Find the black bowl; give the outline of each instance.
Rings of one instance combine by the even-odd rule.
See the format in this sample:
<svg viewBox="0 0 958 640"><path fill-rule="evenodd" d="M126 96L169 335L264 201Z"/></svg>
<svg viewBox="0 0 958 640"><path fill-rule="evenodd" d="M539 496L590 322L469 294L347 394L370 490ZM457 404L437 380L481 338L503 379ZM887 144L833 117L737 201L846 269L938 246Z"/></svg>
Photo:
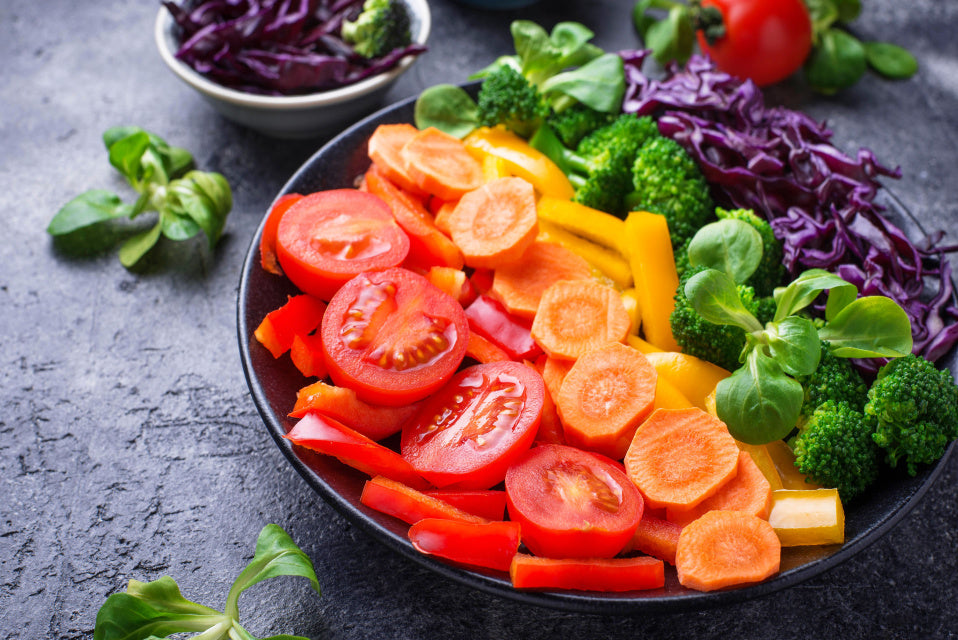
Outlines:
<svg viewBox="0 0 958 640"><path fill-rule="evenodd" d="M282 305L297 290L288 280L265 272L259 264L259 240L262 233L262 224L251 244L243 267L238 298L238 336L243 366L251 394L271 436L293 466L319 495L349 520L388 547L439 574L480 590L526 603L575 612L615 614L636 614L646 612L695 610L759 597L792 586L827 570L859 552L879 538L910 511L939 474L955 447L950 445L942 460L913 477L903 473L887 472L871 490L846 508L845 544L826 547L795 547L783 549L781 572L765 582L742 588L705 593L686 589L679 584L673 568L666 564L666 585L659 590L614 594L561 591L520 591L513 588L506 573L457 566L417 552L406 538L407 524L361 505L359 499L366 476L342 464L337 460L293 446L283 437L296 422L286 416L294 404L296 391L308 383L286 356L276 360L251 335L266 313ZM378 124L413 122L414 99L409 99L371 115L326 144L297 171L276 196L353 186L355 178L369 166L366 142ZM890 193L881 194L890 216L915 238L921 232L917 222ZM947 363L956 372L953 353Z"/></svg>

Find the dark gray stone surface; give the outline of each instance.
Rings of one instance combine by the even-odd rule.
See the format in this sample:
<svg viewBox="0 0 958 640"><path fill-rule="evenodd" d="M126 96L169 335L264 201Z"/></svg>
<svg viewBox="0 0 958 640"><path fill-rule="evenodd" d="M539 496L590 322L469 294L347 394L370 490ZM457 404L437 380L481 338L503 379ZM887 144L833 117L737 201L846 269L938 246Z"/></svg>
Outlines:
<svg viewBox="0 0 958 640"><path fill-rule="evenodd" d="M0 7L0 208L3 227L0 251L0 638L91 638L97 610L108 595L124 588L126 581L172 575L190 599L219 608L234 577L250 558L256 534L269 521L282 525L314 560L324 594L314 595L300 580L282 579L255 586L240 601L244 621L254 634L294 633L315 638L680 638L735 637L949 638L958 635L956 456L915 509L880 541L826 574L764 599L702 612L629 618L576 615L522 606L439 578L382 547L326 506L290 468L265 431L248 394L236 347L235 305L241 261L265 209L282 184L323 141L277 142L225 122L164 68L153 46L152 29L157 3L124 0L6 0ZM905 175L890 186L926 225L958 236L958 201L954 177L958 153L958 2L867 0L855 29L863 36L908 45L922 64L917 78L894 84L871 77L834 99L810 95L797 83L777 88L770 96L830 123L839 146L849 151L868 145L885 164L900 165ZM122 268L113 252L81 260L56 253L44 229L60 205L93 186L129 193L106 160L100 136L107 127L135 123L193 151L201 168L223 172L234 188L235 203L222 244L210 255L200 243L162 249L134 274ZM613 49L637 46L626 1L545 2L524 11L492 13L434 0L431 51L391 90L390 102L441 81L457 82L511 47L507 24L518 16L551 24L558 18L579 20L596 28L599 45Z"/></svg>

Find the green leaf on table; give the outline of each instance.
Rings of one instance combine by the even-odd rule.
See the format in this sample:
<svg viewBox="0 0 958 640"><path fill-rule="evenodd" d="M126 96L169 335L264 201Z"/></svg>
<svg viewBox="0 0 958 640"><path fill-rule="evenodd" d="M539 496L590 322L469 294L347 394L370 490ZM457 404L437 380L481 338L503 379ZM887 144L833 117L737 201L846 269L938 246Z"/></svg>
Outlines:
<svg viewBox="0 0 958 640"><path fill-rule="evenodd" d="M320 593L320 589L311 560L302 550L298 548L286 532L276 524L268 524L261 532L257 540L253 559L234 581L227 598L226 613L232 615L238 611L238 598L245 589L263 580L279 576L297 576L307 578L315 592Z"/></svg>
<svg viewBox="0 0 958 640"><path fill-rule="evenodd" d="M661 65L674 60L683 65L688 60L693 51L696 38L691 12L688 6L679 4L674 6L669 9L664 19L653 22L647 25L643 34L643 41L646 47L652 50L653 56Z"/></svg>
<svg viewBox="0 0 958 640"><path fill-rule="evenodd" d="M782 368L787 373L794 376L801 376L808 375L814 372L818 366L821 354L821 338L813 322L806 318L798 316L790 316L779 322L768 323L765 332L768 347L772 357Z"/></svg>
<svg viewBox="0 0 958 640"><path fill-rule="evenodd" d="M50 222L47 228L48 233L55 236L65 235L82 228L109 220L130 216L132 209L131 205L124 204L117 194L104 190L95 189L84 192L62 207Z"/></svg>
<svg viewBox="0 0 958 640"><path fill-rule="evenodd" d="M918 63L914 56L904 48L894 44L885 42L866 42L864 45L866 57L869 66L881 75L889 79L906 79L911 77L918 71Z"/></svg>
<svg viewBox="0 0 958 640"><path fill-rule="evenodd" d="M168 208L187 218L193 223L192 232L180 239L191 237L197 233L197 225L206 235L211 249L220 238L228 214L232 207L232 194L228 183L222 175L214 172L191 171L182 178L171 181L166 190ZM191 225L182 223L183 231L187 231ZM172 237L164 227L164 234L168 237Z"/></svg>
<svg viewBox="0 0 958 640"><path fill-rule="evenodd" d="M436 84L424 90L416 100L414 108L414 121L417 128L422 129L434 127L448 134L461 139L476 129L479 124L478 108L474 99L461 87L451 84Z"/></svg>
<svg viewBox="0 0 958 640"><path fill-rule="evenodd" d="M175 633L197 633L192 640L257 640L239 624L238 599L241 592L253 584L268 578L282 575L307 577L318 594L319 586L310 560L292 541L283 529L276 525L270 524L265 526L258 537L254 559L235 581L228 595L225 612L220 612L184 598L174 580L167 575L149 583L131 580L125 593L117 593L108 597L96 616L94 640L150 640L164 638ZM283 634L271 636L264 640L309 640L300 636Z"/></svg>
<svg viewBox="0 0 958 640"><path fill-rule="evenodd" d="M804 391L800 383L786 375L778 363L759 349L754 349L748 353L746 364L718 383L716 390L716 407L718 416L728 427L730 433L737 440L751 444L763 444L786 437L796 424L804 398Z"/></svg>
<svg viewBox="0 0 958 640"><path fill-rule="evenodd" d="M844 30L836 28L830 28L822 32L817 46L813 47L804 65L806 79L812 88L824 94L832 94L855 84L867 70L865 47L859 40Z"/></svg>
<svg viewBox="0 0 958 640"><path fill-rule="evenodd" d="M117 593L109 596L98 612L95 623L94 640L139 640L149 637L165 637L175 633L204 631L225 621L224 614L186 599L182 596L176 583L172 578L165 576L148 583L131 580L125 593Z"/></svg>
<svg viewBox="0 0 958 640"><path fill-rule="evenodd" d="M694 275L686 282L685 289L686 296L694 310L704 319L712 324L737 326L750 333L761 331L762 326L752 313L747 310L741 300L736 284L726 273L713 269L707 269Z"/></svg>
<svg viewBox="0 0 958 640"><path fill-rule="evenodd" d="M761 235L753 226L741 220L733 219L724 219L704 226L694 235L688 246L688 255L690 264L695 267L702 266L724 272L736 283L744 283L755 271L761 262L763 255L763 247Z"/></svg>
<svg viewBox="0 0 958 640"><path fill-rule="evenodd" d="M890 298L883 296L867 296L858 299L846 306L822 328L818 331L819 339L829 342L831 352L839 357L854 358L887 357L901 357L911 353L913 342L910 320L904 310Z"/></svg>
<svg viewBox="0 0 958 640"><path fill-rule="evenodd" d="M861 9L861 0L834 0L836 6L838 11L839 20L846 23L852 22L854 20L860 15Z"/></svg>
<svg viewBox="0 0 958 640"><path fill-rule="evenodd" d="M141 232L126 240L121 246L118 254L121 264L125 267L129 268L136 264L149 250L153 248L159 239L162 231L162 222L158 220L156 224L148 230Z"/></svg>

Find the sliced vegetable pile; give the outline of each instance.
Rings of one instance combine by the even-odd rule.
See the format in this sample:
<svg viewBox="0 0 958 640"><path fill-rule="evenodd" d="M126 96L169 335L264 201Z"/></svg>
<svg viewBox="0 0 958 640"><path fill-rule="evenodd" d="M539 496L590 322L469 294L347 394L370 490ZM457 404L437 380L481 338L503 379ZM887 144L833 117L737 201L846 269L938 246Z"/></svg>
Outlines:
<svg viewBox="0 0 958 640"><path fill-rule="evenodd" d="M759 582L779 572L782 546L833 544L844 541L844 504L868 490L883 465L905 465L910 473L941 456L947 443L957 438L958 385L913 350L912 326L906 311L885 295L860 295L857 285L823 269L808 269L789 280L776 227L750 208L722 209L693 155L663 133L663 118L606 112L565 96L528 111L542 94L531 78L540 52L584 64L603 56L587 46L588 30L561 24L551 35L526 22L513 27L519 54L485 71L520 92L486 78L477 99L449 86L424 94L415 112L428 125L384 124L368 140L370 167L351 188L280 198L267 217L260 246L263 269L288 278L303 292L266 316L254 335L277 359L288 351L296 367L316 380L302 386L289 415L298 420L286 436L294 444L331 456L369 476L361 504L406 522L414 548L464 566L509 571L514 587L620 591L663 588L666 562L673 565L681 585L703 592ZM864 381L853 359L890 359L873 383ZM477 112L505 120L481 126Z"/></svg>
<svg viewBox="0 0 958 640"><path fill-rule="evenodd" d="M180 30L177 57L208 78L224 86L247 92L274 95L296 95L346 86L394 67L404 56L421 54L426 48L411 41L409 10L401 0L323 0L319 2L290 2L275 0L243 0L236 2L222 2L218 0L194 0L181 6L169 1L163 2Z"/></svg>

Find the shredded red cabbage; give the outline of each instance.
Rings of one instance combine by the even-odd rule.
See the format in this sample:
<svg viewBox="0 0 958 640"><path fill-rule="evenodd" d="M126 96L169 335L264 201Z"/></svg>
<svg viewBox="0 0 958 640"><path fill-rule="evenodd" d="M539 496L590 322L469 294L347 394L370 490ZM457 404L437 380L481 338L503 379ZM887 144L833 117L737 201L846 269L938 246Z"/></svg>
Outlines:
<svg viewBox="0 0 958 640"><path fill-rule="evenodd" d="M164 1L180 31L180 46L175 56L218 84L245 92L269 95L296 95L342 87L392 68L406 55L418 55L426 50L425 46L414 43L378 58L367 59L355 53L350 45L338 36L344 18L352 18L361 10L362 0L200 0L182 8L172 2Z"/></svg>
<svg viewBox="0 0 958 640"><path fill-rule="evenodd" d="M852 158L831 145L832 132L802 113L781 107L766 107L760 89L750 81L742 81L718 70L708 58L696 54L684 67L669 65L663 78L655 81L641 71L648 51L621 51L625 65L627 85L623 111L657 116L661 132L682 144L697 160L723 205L752 209L765 215L783 243L786 266L793 276L808 268L824 268L855 284L863 295L886 295L899 303L911 319L915 353L936 362L958 342L958 310L947 252L955 248L938 246L942 233L925 238L921 245L913 243L899 227L881 215L885 208L874 200L881 187L880 177L900 178L900 169L889 169L880 164L870 150L862 149Z"/></svg>

